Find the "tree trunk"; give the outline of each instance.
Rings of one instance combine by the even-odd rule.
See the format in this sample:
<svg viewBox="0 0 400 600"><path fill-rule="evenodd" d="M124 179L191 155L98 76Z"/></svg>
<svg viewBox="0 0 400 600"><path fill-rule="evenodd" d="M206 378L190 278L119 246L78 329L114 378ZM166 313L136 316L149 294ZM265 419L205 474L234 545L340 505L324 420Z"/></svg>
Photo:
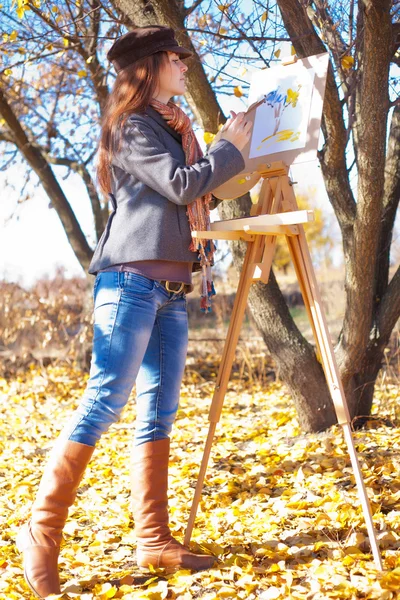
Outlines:
<svg viewBox="0 0 400 600"><path fill-rule="evenodd" d="M12 133L15 143L23 156L39 178L52 203L55 208L64 228L69 241L76 256L82 267L86 272L90 262L93 253L69 204L50 166L38 148L30 142L6 98L0 88L0 113L6 122Z"/></svg>

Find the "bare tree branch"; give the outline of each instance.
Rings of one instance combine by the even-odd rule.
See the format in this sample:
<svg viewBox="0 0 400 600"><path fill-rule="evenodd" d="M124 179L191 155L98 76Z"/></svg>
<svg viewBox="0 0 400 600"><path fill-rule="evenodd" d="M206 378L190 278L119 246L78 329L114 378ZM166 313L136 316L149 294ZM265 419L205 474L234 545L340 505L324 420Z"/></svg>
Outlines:
<svg viewBox="0 0 400 600"><path fill-rule="evenodd" d="M231 36L212 31L208 29L198 28L187 28L187 31L191 33L201 33L226 41L226 40L238 42L240 41L255 42L273 41L274 42L288 42L292 40L287 37L281 37L259 36L249 36L244 32L237 28L239 35L235 36ZM258 49L254 51L258 54Z"/></svg>
<svg viewBox="0 0 400 600"><path fill-rule="evenodd" d="M27 137L2 90L0 88L0 113L10 129L15 140L17 147L28 163L38 176L44 188L56 209L72 247L79 261L84 269L88 268L92 254L92 251L88 244L74 213L70 206L66 197L48 163L45 159L43 155Z"/></svg>
<svg viewBox="0 0 400 600"><path fill-rule="evenodd" d="M83 21L84 18L91 16L99 12L101 8L101 4L97 1L93 1L93 9L84 14L84 16L74 22L72 14L71 18L76 31L75 36L66 31L62 30L67 26L59 26L56 22L51 20L42 10L33 5L31 7L35 14L54 31L71 43L71 48L75 49L83 59L87 68L90 71L93 84L99 102L100 112L104 111L108 96L108 89L106 83L106 73L99 61L96 52L92 53L91 48L97 49L97 41L96 35L99 31L99 25L93 27L89 33L85 30L84 37L77 31L77 24ZM87 49L84 44L85 39L90 39ZM69 9L69 2L66 4Z"/></svg>
<svg viewBox="0 0 400 600"><path fill-rule="evenodd" d="M186 18L196 10L196 8L202 4L203 0L195 0L191 6L186 8L184 14L185 18Z"/></svg>
<svg viewBox="0 0 400 600"><path fill-rule="evenodd" d="M0 132L0 142L5 142L9 143L16 144L16 141L11 131L3 130L1 131Z"/></svg>

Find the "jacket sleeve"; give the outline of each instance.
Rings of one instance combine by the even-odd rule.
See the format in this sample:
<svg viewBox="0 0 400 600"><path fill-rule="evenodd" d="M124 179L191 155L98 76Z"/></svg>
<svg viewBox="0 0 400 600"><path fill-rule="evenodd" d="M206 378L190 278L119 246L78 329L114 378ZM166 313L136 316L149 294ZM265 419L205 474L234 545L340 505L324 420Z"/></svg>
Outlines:
<svg viewBox="0 0 400 600"><path fill-rule="evenodd" d="M142 121L128 120L120 143L120 147L115 156L113 162L118 166L177 205L185 205L189 204L199 197L211 191L243 170L245 164L241 152L227 140L221 140L210 149L208 155L202 158L191 166L186 166L174 157L150 125Z"/></svg>

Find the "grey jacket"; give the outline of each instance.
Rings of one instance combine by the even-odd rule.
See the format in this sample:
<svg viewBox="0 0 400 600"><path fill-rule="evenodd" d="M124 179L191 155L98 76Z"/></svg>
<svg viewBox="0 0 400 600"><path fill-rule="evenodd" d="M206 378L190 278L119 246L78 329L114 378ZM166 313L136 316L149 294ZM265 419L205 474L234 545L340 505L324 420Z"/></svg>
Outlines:
<svg viewBox="0 0 400 600"><path fill-rule="evenodd" d="M119 149L113 157L112 210L104 231L98 243L89 267L89 273L95 274L101 269L120 263L144 260L167 260L199 263L197 253L188 250L192 238L185 206L197 198L211 191L244 169L244 160L239 150L227 140L218 141L209 151L207 155L191 166L185 166L185 157L181 142L181 136L170 127L160 114L150 107L145 114L132 114L126 122Z"/></svg>

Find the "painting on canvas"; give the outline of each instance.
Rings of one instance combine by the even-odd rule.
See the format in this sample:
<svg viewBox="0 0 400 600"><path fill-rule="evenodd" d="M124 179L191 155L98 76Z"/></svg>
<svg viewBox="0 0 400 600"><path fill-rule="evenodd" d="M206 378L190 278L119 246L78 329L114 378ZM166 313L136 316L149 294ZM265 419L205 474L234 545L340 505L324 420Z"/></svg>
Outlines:
<svg viewBox="0 0 400 600"><path fill-rule="evenodd" d="M305 147L307 140L307 132L314 82L315 72L313 68L307 68L295 65L260 71L254 74L251 82L249 100L250 104L261 100L265 100L256 110L253 131L249 153L250 159L262 156L284 152Z"/></svg>
<svg viewBox="0 0 400 600"><path fill-rule="evenodd" d="M236 176L212 191L215 196L222 199L237 198L251 189L260 178L259 174L266 165L275 162L282 162L289 166L315 160L317 153L320 136L320 127L329 56L327 53L296 60L293 64L287 64L267 69L253 71L249 95L249 107L246 113L247 119L253 123L251 139L242 151L245 164L244 169Z"/></svg>

